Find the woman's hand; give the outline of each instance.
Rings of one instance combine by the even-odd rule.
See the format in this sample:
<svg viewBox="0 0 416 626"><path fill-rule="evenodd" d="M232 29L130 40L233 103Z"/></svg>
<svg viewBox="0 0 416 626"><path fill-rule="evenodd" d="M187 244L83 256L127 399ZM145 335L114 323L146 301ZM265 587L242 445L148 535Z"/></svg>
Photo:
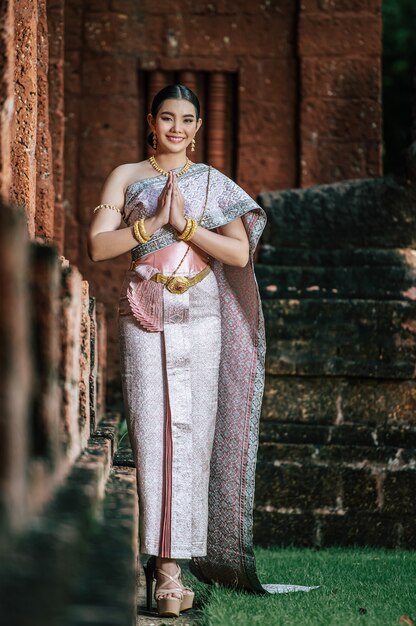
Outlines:
<svg viewBox="0 0 416 626"><path fill-rule="evenodd" d="M184 216L184 211L185 201L183 195L180 190L178 186L176 174L172 174L173 179L172 184L172 193L170 211L169 222L177 231L182 232L186 225L186 220Z"/></svg>
<svg viewBox="0 0 416 626"><path fill-rule="evenodd" d="M174 176L172 172L169 172L166 183L160 195L159 195L157 207L154 217L157 221L160 227L170 222L170 218L171 206L173 186L173 180Z"/></svg>

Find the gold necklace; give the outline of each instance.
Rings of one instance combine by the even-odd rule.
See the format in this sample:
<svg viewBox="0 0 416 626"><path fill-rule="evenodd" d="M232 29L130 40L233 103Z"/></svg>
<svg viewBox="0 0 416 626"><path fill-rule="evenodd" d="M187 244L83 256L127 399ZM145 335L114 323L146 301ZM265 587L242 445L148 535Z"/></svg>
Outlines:
<svg viewBox="0 0 416 626"><path fill-rule="evenodd" d="M154 169L166 176L168 176L169 172L160 167L156 161L155 157L151 156L148 160ZM191 167L192 163L188 157L187 156L186 162L184 166L176 175L178 177L182 175Z"/></svg>

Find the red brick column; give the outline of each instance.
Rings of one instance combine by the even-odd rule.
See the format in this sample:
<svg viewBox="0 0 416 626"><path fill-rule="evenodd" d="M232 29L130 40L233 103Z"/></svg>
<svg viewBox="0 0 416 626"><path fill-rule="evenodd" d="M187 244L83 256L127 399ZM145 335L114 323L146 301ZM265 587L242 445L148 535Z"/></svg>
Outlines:
<svg viewBox="0 0 416 626"><path fill-rule="evenodd" d="M10 189L12 176L11 161L11 142L13 134L14 112L13 98L14 94L14 40L13 36L14 30L14 4L13 0L10 0L0 3L0 195L4 201L9 201Z"/></svg>
<svg viewBox="0 0 416 626"><path fill-rule="evenodd" d="M36 206L36 183L37 171L35 158L36 150L37 95L37 0L33 0L33 3L15 2L15 43L16 47L15 68L15 134L12 146L12 170L13 168L11 199L17 204L25 206L27 216L29 236L34 237L36 230L35 222Z"/></svg>

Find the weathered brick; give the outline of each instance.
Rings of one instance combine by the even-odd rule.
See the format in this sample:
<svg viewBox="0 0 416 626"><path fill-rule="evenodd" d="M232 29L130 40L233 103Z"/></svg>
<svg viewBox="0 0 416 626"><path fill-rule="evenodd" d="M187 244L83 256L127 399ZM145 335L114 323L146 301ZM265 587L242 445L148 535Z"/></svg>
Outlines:
<svg viewBox="0 0 416 626"><path fill-rule="evenodd" d="M342 492L340 497L342 502L343 509L350 510L356 513L363 511L370 512L376 512L378 509L377 490L376 479L370 468L349 468L343 467L340 471L340 475L342 483Z"/></svg>
<svg viewBox="0 0 416 626"><path fill-rule="evenodd" d="M356 94L355 98L334 98L322 100L322 95L313 97L303 98L301 106L301 133L305 143L314 142L320 145L322 139L327 140L344 142L346 136L352 141L377 141L381 131L382 120L380 107L377 101L366 99L364 94Z"/></svg>
<svg viewBox="0 0 416 626"><path fill-rule="evenodd" d="M83 61L81 70L84 93L95 97L97 102L99 96L106 103L108 97L121 96L125 98L130 96L137 97L137 74L136 76L137 63L135 57L116 57L110 54L104 54L98 57L94 56L87 56Z"/></svg>
<svg viewBox="0 0 416 626"><path fill-rule="evenodd" d="M302 0L300 5L301 11L307 13L321 11L329 12L332 14L335 12L353 12L356 14L361 12L363 13L380 14L381 10L381 4L380 0Z"/></svg>
<svg viewBox="0 0 416 626"><path fill-rule="evenodd" d="M368 247L383 248L414 248L416 244L416 221L413 209L416 196L416 192L411 186L377 178L321 185L317 185L311 188L261 193L258 198L266 211L270 222L267 239L267 243L277 247L312 248L364 248Z"/></svg>
<svg viewBox="0 0 416 626"><path fill-rule="evenodd" d="M322 547L333 546L349 546L353 545L367 547L377 547L394 548L398 547L398 521L396 517L391 516L361 512L358 513L352 512L341 516L334 515L318 516L317 523L319 530L320 543Z"/></svg>
<svg viewBox="0 0 416 626"><path fill-rule="evenodd" d="M267 374L341 375L398 378L413 378L415 347L414 335L416 328L413 322L415 305L409 302L395 301L356 301L275 300L263 302L266 325L266 336L268 343L268 354L266 358Z"/></svg>
<svg viewBox="0 0 416 626"><path fill-rule="evenodd" d="M115 96L111 95L105 99L101 97L83 97L81 105L81 123L87 138L94 137L94 144L101 141L122 140L126 137L128 142L135 138L138 132L137 121L137 103L135 99L127 96ZM84 175L88 176L87 171Z"/></svg>
<svg viewBox="0 0 416 626"><path fill-rule="evenodd" d="M264 508L255 508L254 512L253 529L254 540L255 544L263 546L287 546L291 545L301 547L309 547L315 544L316 537L314 516L309 513L297 514L282 514L275 511L269 511Z"/></svg>
<svg viewBox="0 0 416 626"><path fill-rule="evenodd" d="M372 100L374 104L379 104L379 89L381 70L381 61L377 59L355 58L342 58L336 57L326 58L306 57L301 59L301 67L303 90L306 98L320 98L322 103L323 99L341 98L355 101L358 96L369 102Z"/></svg>
<svg viewBox="0 0 416 626"><path fill-rule="evenodd" d="M361 55L365 57L378 56L381 36L381 20L379 16L369 15L354 15L342 16L319 14L312 14L306 15L302 13L300 18L299 31L299 52L302 57L311 56L348 56L354 51L354 56Z"/></svg>
<svg viewBox="0 0 416 626"><path fill-rule="evenodd" d="M415 496L416 490L416 471L413 469L405 469L387 473L383 485L383 511L387 513L395 514L400 516L401 514L412 515L416 515L416 500Z"/></svg>
<svg viewBox="0 0 416 626"><path fill-rule="evenodd" d="M267 265L257 264L255 270L262 299L288 298L329 299L343 299L392 300L405 298L414 299L413 289L416 279L416 267L403 266L351 267L298 267Z"/></svg>
<svg viewBox="0 0 416 626"><path fill-rule="evenodd" d="M295 510L299 512L309 512L310 510L326 508L333 509L337 508L337 498L340 492L340 479L332 470L331 466L320 466L313 464L302 464L276 460L273 464L259 462L256 480L256 493L255 498L258 506L267 507L272 507L280 512L289 514Z"/></svg>

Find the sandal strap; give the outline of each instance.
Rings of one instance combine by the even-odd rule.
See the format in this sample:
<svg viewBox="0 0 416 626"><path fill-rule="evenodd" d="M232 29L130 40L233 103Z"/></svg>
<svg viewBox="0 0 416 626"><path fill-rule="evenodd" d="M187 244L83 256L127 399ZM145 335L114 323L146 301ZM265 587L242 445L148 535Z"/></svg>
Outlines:
<svg viewBox="0 0 416 626"><path fill-rule="evenodd" d="M159 584L155 589L155 600L159 599L161 596L165 596L170 593L174 594L175 593L180 594L180 600L184 599L183 598L183 589L179 586L167 589L166 586L170 581L178 584L178 574L180 574L180 569L178 565L178 572L174 577L168 574L160 568L156 568L156 572L157 574L161 573L164 576L169 579Z"/></svg>

